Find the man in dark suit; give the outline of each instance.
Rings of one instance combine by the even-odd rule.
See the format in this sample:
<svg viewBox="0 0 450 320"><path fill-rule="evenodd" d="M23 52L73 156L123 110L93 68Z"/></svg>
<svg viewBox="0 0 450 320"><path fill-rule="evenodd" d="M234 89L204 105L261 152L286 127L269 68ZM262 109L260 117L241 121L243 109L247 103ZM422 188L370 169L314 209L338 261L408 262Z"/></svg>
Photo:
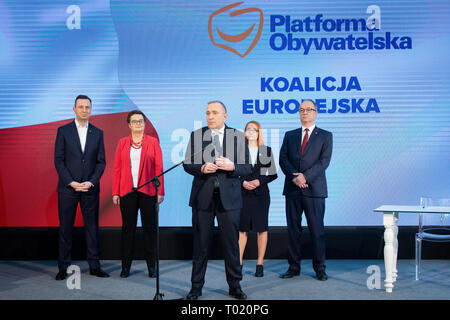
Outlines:
<svg viewBox="0 0 450 320"><path fill-rule="evenodd" d="M67 276L67 269L71 262L72 233L78 204L80 204L85 229L87 249L87 258L90 269L90 274L100 277L110 277L100 268L98 236L99 202L100 180L105 168L105 152L103 136L103 131L97 128L88 122L92 110L90 97L79 95L75 101L74 111L76 116L75 120L68 124L58 128L55 144L54 163L59 176L58 191L58 211L60 224L59 233L59 252L58 265L59 271L55 280L64 280Z"/></svg>
<svg viewBox="0 0 450 320"><path fill-rule="evenodd" d="M208 126L197 130L192 133L189 141L183 166L186 172L194 176L189 204L192 208L192 219L194 243L192 276L191 277L192 287L186 298L194 300L201 296L208 259L208 248L212 237L215 217L217 217L219 229L222 241L225 261L226 277L229 288L229 295L239 299L247 299L240 286L242 278L242 270L240 266L238 235L240 212L242 205L241 185L239 177L250 174L251 170L248 147L243 133L225 125L227 117L226 108L221 101L213 101L208 103L206 113Z"/></svg>
<svg viewBox="0 0 450 320"><path fill-rule="evenodd" d="M280 278L290 278L300 274L301 260L300 240L302 227L301 222L302 213L305 213L313 244L313 266L318 280L324 281L328 279L325 269L325 234L324 227L325 199L328 195L325 171L329 165L332 153L332 133L319 128L314 125L317 114L317 106L313 101L307 100L300 105L299 111L302 128L286 132L280 152L280 166L285 175L284 192L286 203L286 214L288 230L288 255L289 269Z"/></svg>

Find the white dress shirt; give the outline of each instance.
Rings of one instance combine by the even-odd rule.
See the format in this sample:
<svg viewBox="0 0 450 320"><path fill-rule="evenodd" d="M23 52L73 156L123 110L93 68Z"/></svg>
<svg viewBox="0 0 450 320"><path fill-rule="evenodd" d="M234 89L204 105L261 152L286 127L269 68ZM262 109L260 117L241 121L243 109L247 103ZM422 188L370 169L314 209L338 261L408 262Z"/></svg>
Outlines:
<svg viewBox="0 0 450 320"><path fill-rule="evenodd" d="M303 141L306 131L305 129L307 128L309 130L308 133L308 141L310 137L313 130L314 130L315 126L315 124L309 127L306 127L302 126L302 141L301 141L303 144Z"/></svg>
<svg viewBox="0 0 450 320"><path fill-rule="evenodd" d="M77 128L78 134L80 141L82 151L84 154L84 151L86 143L88 127L89 123L87 121L86 126L82 126L75 118L75 123Z"/></svg>
<svg viewBox="0 0 450 320"><path fill-rule="evenodd" d="M211 129L212 133L211 132L211 136L213 139L215 135L219 135L219 139L221 147L223 147L223 143L224 135L225 125L220 129Z"/></svg>
<svg viewBox="0 0 450 320"><path fill-rule="evenodd" d="M136 149L132 147L130 147L130 151L131 169L133 188L136 188L138 185L139 172L140 162L141 152L142 148Z"/></svg>
<svg viewBox="0 0 450 320"><path fill-rule="evenodd" d="M259 148L257 147L253 148L249 148L250 158L250 160L253 167L256 164L258 153Z"/></svg>

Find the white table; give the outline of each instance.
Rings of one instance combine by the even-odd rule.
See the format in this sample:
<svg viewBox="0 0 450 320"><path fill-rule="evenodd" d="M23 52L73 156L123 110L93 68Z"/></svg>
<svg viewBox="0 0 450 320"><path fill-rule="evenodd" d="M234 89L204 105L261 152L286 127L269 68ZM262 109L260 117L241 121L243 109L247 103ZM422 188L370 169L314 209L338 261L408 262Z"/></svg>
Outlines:
<svg viewBox="0 0 450 320"><path fill-rule="evenodd" d="M398 273L396 266L397 266L398 237L398 228L397 224L399 217L399 213L412 213L419 214L417 213L438 214L450 214L450 207L446 207L438 206L434 207L432 206L424 208L419 206L383 205L373 211L383 213L383 223L385 228L384 237L385 244L384 249L385 275L386 273L385 286L386 292L391 293L394 286L393 283L396 281Z"/></svg>

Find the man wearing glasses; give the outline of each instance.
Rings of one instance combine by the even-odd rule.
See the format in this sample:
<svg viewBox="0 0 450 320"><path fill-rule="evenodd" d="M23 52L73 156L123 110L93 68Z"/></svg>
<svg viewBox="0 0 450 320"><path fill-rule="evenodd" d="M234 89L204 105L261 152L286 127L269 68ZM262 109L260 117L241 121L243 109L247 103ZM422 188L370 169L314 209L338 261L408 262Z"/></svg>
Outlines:
<svg viewBox="0 0 450 320"><path fill-rule="evenodd" d="M332 133L316 127L315 122L317 114L317 106L313 101L305 100L299 107L300 114L301 128L286 132L280 152L280 166L285 175L285 180L283 193L286 203L286 213L288 232L288 255L289 269L280 277L284 279L300 275L301 263L301 254L300 241L302 228L301 223L302 213L304 212L311 235L313 246L313 266L318 280L324 281L328 279L325 269L325 232L324 227L325 199L328 195L325 171L330 163L332 151Z"/></svg>

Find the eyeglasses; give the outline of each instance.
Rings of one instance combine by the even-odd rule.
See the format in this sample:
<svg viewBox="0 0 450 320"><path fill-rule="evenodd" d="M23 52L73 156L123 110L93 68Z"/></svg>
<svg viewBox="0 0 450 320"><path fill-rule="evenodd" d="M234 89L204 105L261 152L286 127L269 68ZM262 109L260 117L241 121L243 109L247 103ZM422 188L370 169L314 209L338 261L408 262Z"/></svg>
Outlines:
<svg viewBox="0 0 450 320"><path fill-rule="evenodd" d="M207 111L206 114L206 116L210 116L211 115L216 116L220 114L226 114L223 112L215 111L209 112L211 111Z"/></svg>
<svg viewBox="0 0 450 320"><path fill-rule="evenodd" d="M245 132L253 133L257 133L258 131L259 130L251 129L246 129Z"/></svg>
<svg viewBox="0 0 450 320"><path fill-rule="evenodd" d="M300 113L309 113L313 111L315 112L317 110L313 108L308 108L306 109L300 108Z"/></svg>
<svg viewBox="0 0 450 320"><path fill-rule="evenodd" d="M133 125L143 124L144 122L144 120L142 119L138 120L132 120L129 122Z"/></svg>

